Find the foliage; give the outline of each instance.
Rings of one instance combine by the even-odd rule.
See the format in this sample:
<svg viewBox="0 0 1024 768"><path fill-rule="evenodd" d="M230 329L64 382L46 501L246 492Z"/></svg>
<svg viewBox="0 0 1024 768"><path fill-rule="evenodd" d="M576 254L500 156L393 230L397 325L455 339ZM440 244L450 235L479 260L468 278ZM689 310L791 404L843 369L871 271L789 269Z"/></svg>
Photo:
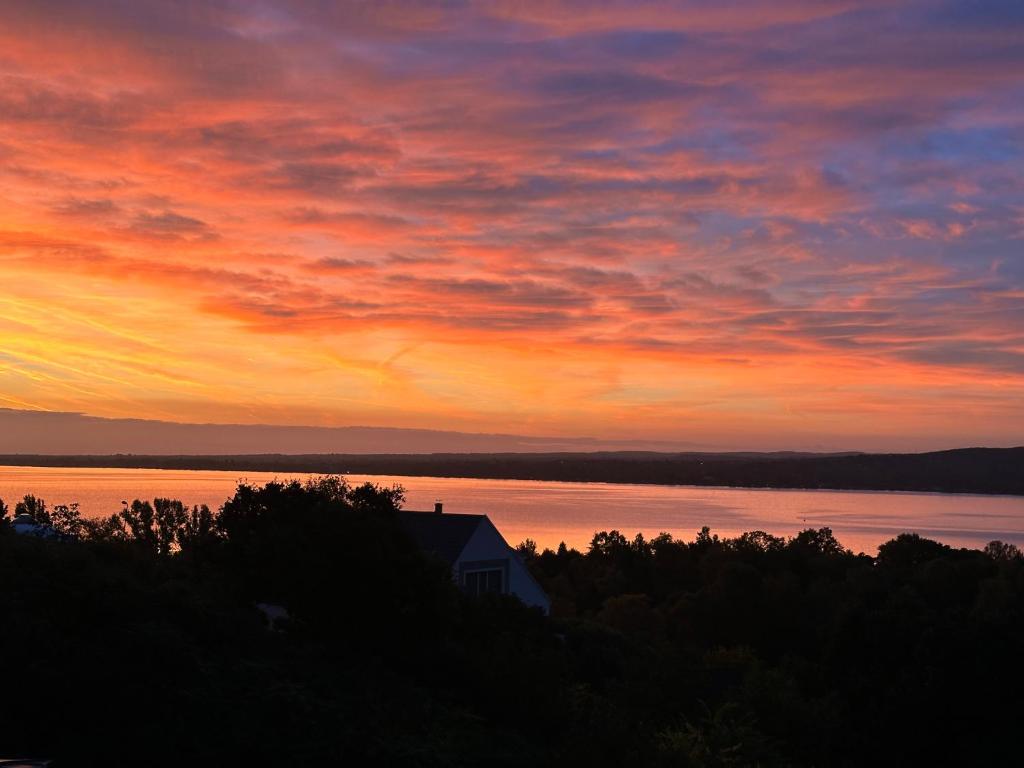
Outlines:
<svg viewBox="0 0 1024 768"><path fill-rule="evenodd" d="M537 556L538 552L537 544L534 540L527 538L515 547L515 549L520 558L525 562L531 561Z"/></svg>
<svg viewBox="0 0 1024 768"><path fill-rule="evenodd" d="M570 662L592 695L580 717L610 706L638 728L637 747L654 745L645 762L678 766L979 764L1016 762L1015 720L1024 712L1024 692L995 682L1016 664L1016 649L1024 639L1024 559L1015 546L993 541L983 551L957 550L910 533L882 545L877 558L850 553L828 528L804 530L788 541L758 530L723 540L704 527L691 543L663 534L648 542L613 531L596 533L586 554L562 547L540 553L531 561L534 574L550 593L560 627L603 626L614 635L593 634L570 647ZM581 730L604 727L595 721Z"/></svg>
<svg viewBox="0 0 1024 768"><path fill-rule="evenodd" d="M400 525L401 489L350 485L339 477L241 487L218 511L165 499L135 501L103 520L83 520L74 505L53 506L28 496L14 508L60 533L53 537L17 536L0 526L0 643L5 695L0 698L0 744L6 752L49 755L72 765L201 765L332 764L441 766L474 765L836 766L931 764L1012 764L1017 762L1016 724L1024 710L1020 687L1004 683L1024 640L1024 558L1015 546L994 541L982 551L959 550L907 533L883 545L877 558L850 553L828 529L807 530L788 540L758 530L729 539L702 528L693 541L598 531L585 553L566 547L541 551L529 540L516 548L553 599L550 619L506 596L469 599L456 589L445 566L417 550ZM278 605L288 617L271 627L256 604Z"/></svg>
<svg viewBox="0 0 1024 768"><path fill-rule="evenodd" d="M17 454L0 456L0 464L22 466L119 467L289 473L333 472L340 465L357 474L539 480L612 483L749 487L890 490L1024 495L1024 447L1010 448L970 448L915 454L668 453L657 454L627 452L577 453L340 454L298 455L190 455L56 456Z"/></svg>
<svg viewBox="0 0 1024 768"><path fill-rule="evenodd" d="M27 516L47 535L68 538L79 538L87 528L88 523L82 519L78 504L58 505L50 508L43 499L31 495L27 495L15 505L15 516ZM0 521L5 517L6 508L1 508L0 513ZM1 500L0 507L4 507Z"/></svg>

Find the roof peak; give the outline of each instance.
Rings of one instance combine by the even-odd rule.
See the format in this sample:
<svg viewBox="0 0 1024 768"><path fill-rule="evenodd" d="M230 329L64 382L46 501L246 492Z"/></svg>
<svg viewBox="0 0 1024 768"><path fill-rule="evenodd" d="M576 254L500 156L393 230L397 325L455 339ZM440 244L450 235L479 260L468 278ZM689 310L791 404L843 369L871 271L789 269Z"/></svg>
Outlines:
<svg viewBox="0 0 1024 768"><path fill-rule="evenodd" d="M421 515L426 515L431 517L444 518L485 518L486 514L474 513L464 513L446 512L438 513L433 510L415 510L404 509L399 510L400 514Z"/></svg>
<svg viewBox="0 0 1024 768"><path fill-rule="evenodd" d="M453 564L459 557L470 539L482 523L487 519L485 515L463 514L440 514L433 512L422 512L403 510L400 514L400 523L424 551L430 552Z"/></svg>

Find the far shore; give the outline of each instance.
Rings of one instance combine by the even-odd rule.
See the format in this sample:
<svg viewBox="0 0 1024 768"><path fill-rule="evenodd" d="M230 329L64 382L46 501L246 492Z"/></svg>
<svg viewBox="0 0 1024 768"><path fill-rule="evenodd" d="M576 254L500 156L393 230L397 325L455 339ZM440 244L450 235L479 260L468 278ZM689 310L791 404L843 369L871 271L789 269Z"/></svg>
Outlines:
<svg viewBox="0 0 1024 768"><path fill-rule="evenodd" d="M970 448L939 452L910 454L694 453L613 452L595 453L409 454L341 454L165 455L60 455L0 454L0 465L26 467L247 471L258 472L378 475L506 480L547 481L794 490L878 491L999 495L1024 495L1024 448Z"/></svg>

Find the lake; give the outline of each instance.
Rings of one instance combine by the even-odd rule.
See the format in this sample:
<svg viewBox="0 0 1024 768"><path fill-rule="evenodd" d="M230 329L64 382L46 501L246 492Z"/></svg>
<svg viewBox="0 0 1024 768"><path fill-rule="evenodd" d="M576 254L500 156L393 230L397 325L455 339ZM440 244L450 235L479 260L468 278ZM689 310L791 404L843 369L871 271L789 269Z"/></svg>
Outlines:
<svg viewBox="0 0 1024 768"><path fill-rule="evenodd" d="M1024 546L1024 497L882 492L755 489L419 477L350 475L350 482L400 483L407 491L406 509L432 509L435 500L443 501L445 512L486 513L513 545L529 537L543 547L555 547L560 541L584 549L595 531L617 529L631 537L638 531L649 537L664 531L689 540L704 524L720 535L731 536L750 530L763 530L776 535L792 535L803 528L829 526L845 547L874 554L879 544L907 530L956 546L981 547L994 538ZM79 502L84 516L103 516L119 512L122 500L168 497L215 508L224 502L239 481L254 483L308 475L214 471L0 467L0 496L9 506L29 492L53 504Z"/></svg>

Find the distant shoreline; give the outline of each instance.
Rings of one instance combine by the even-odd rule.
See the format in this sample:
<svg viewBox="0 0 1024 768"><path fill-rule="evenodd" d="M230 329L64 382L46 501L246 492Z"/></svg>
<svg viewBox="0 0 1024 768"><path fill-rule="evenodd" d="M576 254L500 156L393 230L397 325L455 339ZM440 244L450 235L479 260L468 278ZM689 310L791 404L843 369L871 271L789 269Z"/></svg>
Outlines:
<svg viewBox="0 0 1024 768"><path fill-rule="evenodd" d="M1016 499L1024 497L1024 494L965 491L905 490L857 488L729 485L630 482L624 481L543 479L511 477L472 477L457 475L400 473L323 472L292 469L286 470L244 469L236 468L240 472L256 472L275 475L275 479L284 482L303 475L316 476L326 474L349 478L400 478L412 480L483 480L495 482L520 482L599 486L624 486L631 485L667 488L698 488L713 491L754 491L867 494L953 497L1004 498ZM165 472L231 472L235 469L187 468L183 467L99 466L11 463L4 463L4 457L0 455L0 473L4 469L66 469L97 470L112 469ZM240 477L240 481L249 482L248 478Z"/></svg>
<svg viewBox="0 0 1024 768"><path fill-rule="evenodd" d="M119 454L105 455L61 455L15 454L0 455L0 465L27 467L241 471L260 472L381 475L509 480L795 490L871 491L1024 496L1024 448L968 448L918 454L679 453L623 452L578 453L424 454L187 455L173 456Z"/></svg>

